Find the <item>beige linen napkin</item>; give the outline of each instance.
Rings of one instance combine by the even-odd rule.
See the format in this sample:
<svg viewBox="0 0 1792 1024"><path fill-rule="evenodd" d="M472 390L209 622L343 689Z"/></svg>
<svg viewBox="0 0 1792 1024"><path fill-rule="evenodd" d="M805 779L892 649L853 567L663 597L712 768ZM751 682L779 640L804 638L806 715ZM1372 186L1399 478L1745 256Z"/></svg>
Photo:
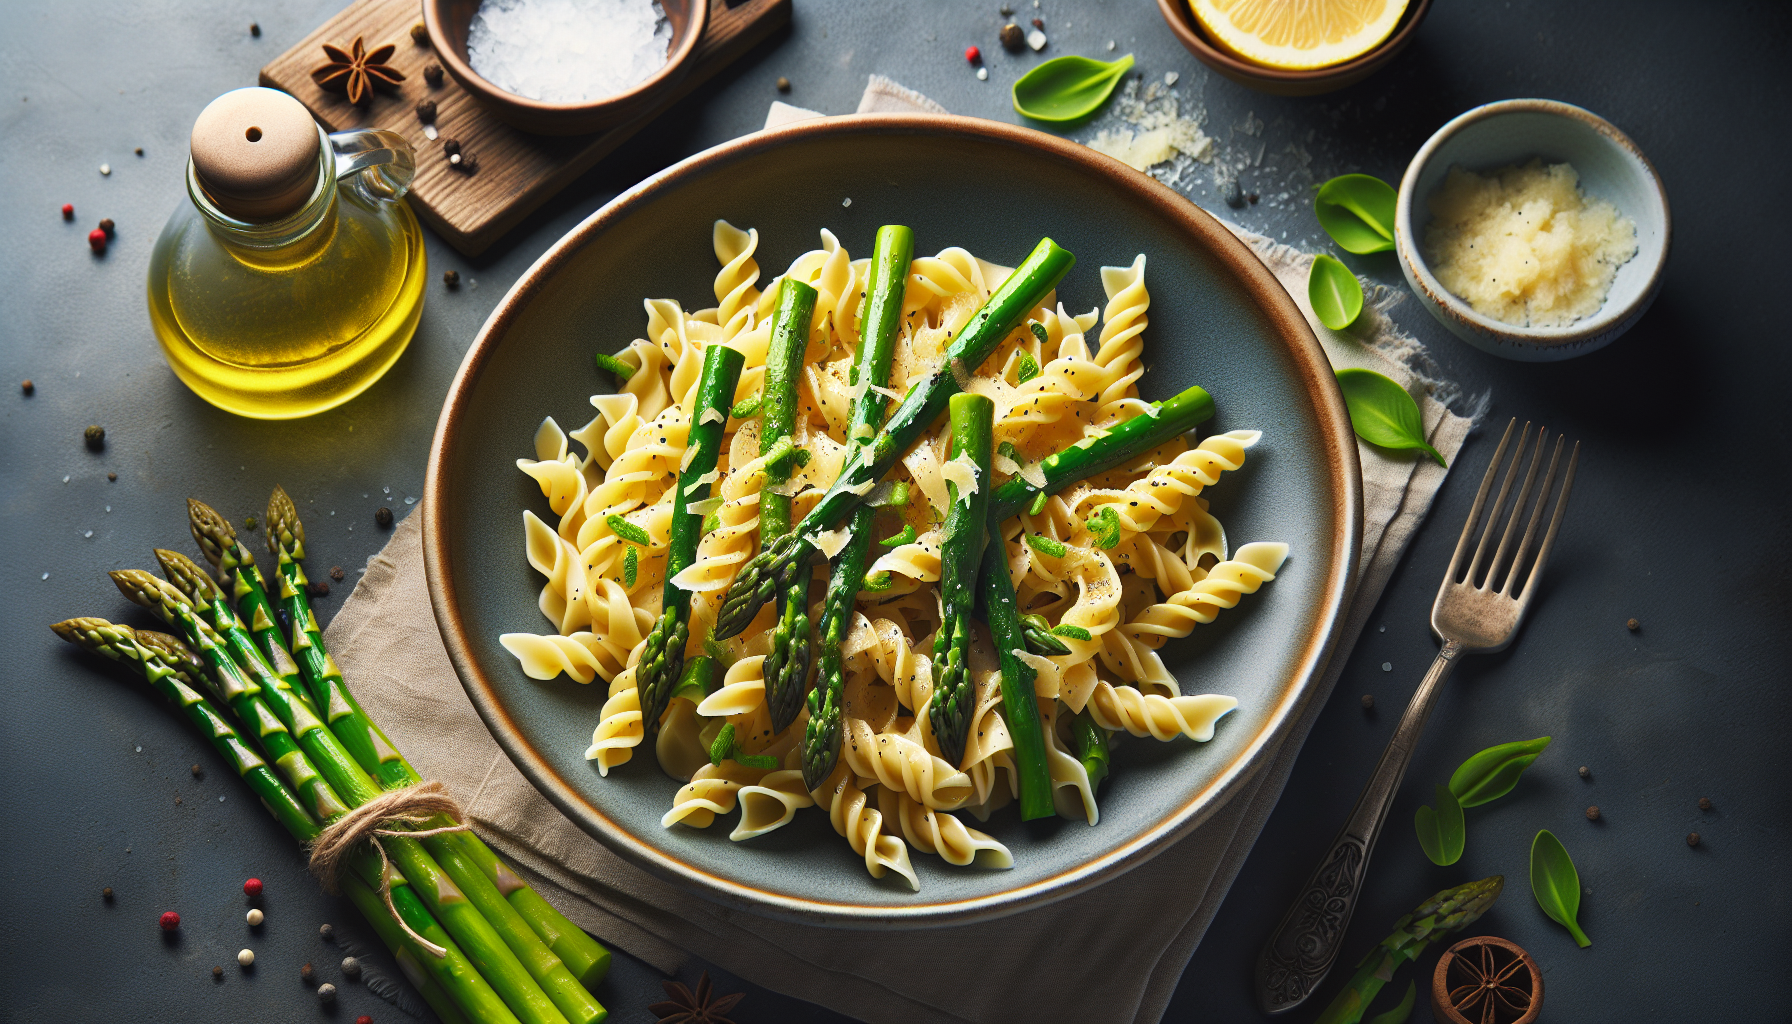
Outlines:
<svg viewBox="0 0 1792 1024"><path fill-rule="evenodd" d="M435 627L424 580L420 520L414 515L402 522L325 633L326 639L364 705L427 777L447 783L489 842L517 863L544 897L597 937L670 973L691 952L757 984L872 1022L1107 1021L1155 1022L1279 796L1299 751L1393 569L1442 482L1446 471L1429 460L1358 445L1364 474L1365 526L1359 580L1334 656L1284 743L1223 809L1177 845L1102 886L1046 907L988 923L913 933L854 932L797 925L744 913L695 897L625 862L569 822L528 783L490 737L459 685ZM1390 375L1416 393L1431 444L1453 462L1474 421L1445 408L1449 385L1422 377L1423 350L1386 315L1401 294L1379 289L1350 333L1333 333L1319 325L1305 300L1309 255L1229 225L1270 267L1308 317L1335 367L1364 366ZM914 109L932 102L875 75L865 99L875 109ZM1078 935L1075 944L1056 941L1067 930Z"/></svg>

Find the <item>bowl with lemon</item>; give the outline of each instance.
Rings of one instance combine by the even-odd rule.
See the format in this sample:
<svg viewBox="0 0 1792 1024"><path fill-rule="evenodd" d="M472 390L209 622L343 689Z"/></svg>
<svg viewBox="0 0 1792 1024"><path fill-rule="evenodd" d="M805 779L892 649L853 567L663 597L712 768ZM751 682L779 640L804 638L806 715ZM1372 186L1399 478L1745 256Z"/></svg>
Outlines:
<svg viewBox="0 0 1792 1024"><path fill-rule="evenodd" d="M1194 56L1223 76L1251 88L1278 95L1312 95L1340 89L1357 82L1385 66L1410 43L1431 5L1431 0L1158 0L1159 9L1175 35Z"/></svg>

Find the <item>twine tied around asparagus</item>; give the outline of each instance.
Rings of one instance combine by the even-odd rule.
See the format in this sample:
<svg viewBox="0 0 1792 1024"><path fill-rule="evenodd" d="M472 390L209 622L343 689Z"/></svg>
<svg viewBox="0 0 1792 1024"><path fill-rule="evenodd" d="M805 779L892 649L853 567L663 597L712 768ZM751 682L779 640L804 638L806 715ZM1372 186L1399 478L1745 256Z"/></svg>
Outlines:
<svg viewBox="0 0 1792 1024"><path fill-rule="evenodd" d="M364 840L370 842L382 862L380 894L388 911L410 937L437 958L446 958L447 950L415 932L396 910L390 891L391 867L381 837L425 838L451 832L471 831L469 826L462 824L419 830L385 828L388 824L421 825L441 814L460 821L465 818L461 808L440 782L431 781L383 793L342 816L322 830L311 845L310 870L321 879L327 892L337 893L339 874L346 868L351 851Z"/></svg>

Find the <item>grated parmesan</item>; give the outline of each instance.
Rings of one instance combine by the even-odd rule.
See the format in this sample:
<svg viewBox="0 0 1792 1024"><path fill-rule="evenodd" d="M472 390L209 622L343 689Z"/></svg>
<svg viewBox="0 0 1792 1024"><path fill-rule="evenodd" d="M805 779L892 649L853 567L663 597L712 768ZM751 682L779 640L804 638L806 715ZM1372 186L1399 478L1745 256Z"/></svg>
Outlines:
<svg viewBox="0 0 1792 1024"><path fill-rule="evenodd" d="M941 474L946 482L956 485L958 492L958 501L968 504L979 488L979 468L967 452L961 452L958 457L946 463L941 469Z"/></svg>
<svg viewBox="0 0 1792 1024"><path fill-rule="evenodd" d="M851 537L852 531L850 526L844 526L837 529L820 533L813 538L813 544L825 557L832 559L842 550Z"/></svg>

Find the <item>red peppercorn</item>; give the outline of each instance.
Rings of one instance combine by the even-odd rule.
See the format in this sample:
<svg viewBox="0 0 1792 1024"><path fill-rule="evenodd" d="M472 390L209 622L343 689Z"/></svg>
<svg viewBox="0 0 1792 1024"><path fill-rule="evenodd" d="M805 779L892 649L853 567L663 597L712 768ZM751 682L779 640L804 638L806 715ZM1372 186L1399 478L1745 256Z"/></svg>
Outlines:
<svg viewBox="0 0 1792 1024"><path fill-rule="evenodd" d="M61 206L61 212L62 216L65 221L72 221L74 218L74 208L72 204L66 203Z"/></svg>
<svg viewBox="0 0 1792 1024"><path fill-rule="evenodd" d="M96 228L88 234L88 241L92 250L97 254L104 254L107 248L108 240L106 233L101 229Z"/></svg>
<svg viewBox="0 0 1792 1024"><path fill-rule="evenodd" d="M174 931L180 926L181 920L179 914L173 911L167 911L160 916L159 923L161 928L165 931Z"/></svg>
<svg viewBox="0 0 1792 1024"><path fill-rule="evenodd" d="M373 1018L369 1015L361 1015L356 1018L355 1024L373 1024Z"/></svg>
<svg viewBox="0 0 1792 1024"><path fill-rule="evenodd" d="M243 889L246 895L253 897L259 897L263 891L263 882L258 878L249 878L243 885Z"/></svg>
<svg viewBox="0 0 1792 1024"><path fill-rule="evenodd" d="M980 49L975 45L968 47L965 51L965 58L969 63L974 64L978 63L981 59Z"/></svg>

